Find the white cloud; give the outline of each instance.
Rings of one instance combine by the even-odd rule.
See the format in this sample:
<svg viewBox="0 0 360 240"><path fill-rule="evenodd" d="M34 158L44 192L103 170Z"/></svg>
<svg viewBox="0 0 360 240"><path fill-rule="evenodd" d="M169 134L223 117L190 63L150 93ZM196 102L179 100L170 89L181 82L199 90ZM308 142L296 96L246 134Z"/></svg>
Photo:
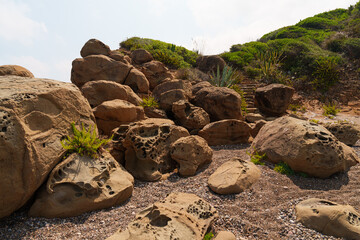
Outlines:
<svg viewBox="0 0 360 240"><path fill-rule="evenodd" d="M54 78L55 76L60 79L55 79L57 80L66 82L70 82L71 72L72 64L72 60L60 60L54 64Z"/></svg>
<svg viewBox="0 0 360 240"><path fill-rule="evenodd" d="M150 14L150 15L161 16L166 10L166 0L147 0L148 4L148 10Z"/></svg>
<svg viewBox="0 0 360 240"><path fill-rule="evenodd" d="M35 21L25 15L30 11L29 7L25 4L8 0L0 0L0 38L10 41L16 41L21 43L25 45L30 45L35 38L42 34L47 32L47 29L44 23Z"/></svg>

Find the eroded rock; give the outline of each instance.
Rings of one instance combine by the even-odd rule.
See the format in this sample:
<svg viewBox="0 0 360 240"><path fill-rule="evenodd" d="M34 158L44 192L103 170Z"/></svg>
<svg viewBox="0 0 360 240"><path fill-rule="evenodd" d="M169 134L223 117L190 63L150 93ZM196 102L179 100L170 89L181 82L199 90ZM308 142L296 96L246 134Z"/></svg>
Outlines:
<svg viewBox="0 0 360 240"><path fill-rule="evenodd" d="M131 55L130 55L133 61L138 64L141 64L152 61L153 59L152 55L146 50L144 49L137 49L133 51L132 51Z"/></svg>
<svg viewBox="0 0 360 240"><path fill-rule="evenodd" d="M124 83L126 85L130 86L133 91L137 93L143 93L147 94L149 91L149 82L144 74L140 71L135 68L132 68Z"/></svg>
<svg viewBox="0 0 360 240"><path fill-rule="evenodd" d="M201 129L206 125L210 123L210 118L208 114L202 108L194 106L194 105L184 100L179 100L181 101L174 102L172 106L172 111L176 120L178 124L188 129L189 131L197 129L199 130Z"/></svg>
<svg viewBox="0 0 360 240"><path fill-rule="evenodd" d="M168 70L164 64L158 61L151 61L143 64L141 70L145 75L149 82L150 86L150 90L153 90L155 87L166 79L173 79L173 76Z"/></svg>
<svg viewBox="0 0 360 240"><path fill-rule="evenodd" d="M21 66L15 65L3 65L1 66L0 67L0 76L12 75L15 76L25 77L34 78L34 75L27 69Z"/></svg>
<svg viewBox="0 0 360 240"><path fill-rule="evenodd" d="M82 57L86 57L90 55L104 55L109 56L111 52L110 47L105 44L99 40L95 39L89 39L82 48L80 52L80 54Z"/></svg>
<svg viewBox="0 0 360 240"><path fill-rule="evenodd" d="M359 140L360 136L360 126L347 122L341 121L343 122L336 122L328 123L324 125L326 129L327 129L339 140L349 146L353 146Z"/></svg>

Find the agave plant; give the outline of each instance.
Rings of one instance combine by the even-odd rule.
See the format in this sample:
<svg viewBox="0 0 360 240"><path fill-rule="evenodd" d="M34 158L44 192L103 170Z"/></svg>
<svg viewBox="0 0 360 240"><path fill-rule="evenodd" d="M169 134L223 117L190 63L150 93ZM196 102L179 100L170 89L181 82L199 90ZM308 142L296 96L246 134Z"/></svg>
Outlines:
<svg viewBox="0 0 360 240"><path fill-rule="evenodd" d="M211 79L208 81L213 85L219 87L230 87L236 83L239 79L239 78L235 70L232 69L232 67L225 65L224 70L223 68L222 74L218 65L216 74L214 73L212 73Z"/></svg>

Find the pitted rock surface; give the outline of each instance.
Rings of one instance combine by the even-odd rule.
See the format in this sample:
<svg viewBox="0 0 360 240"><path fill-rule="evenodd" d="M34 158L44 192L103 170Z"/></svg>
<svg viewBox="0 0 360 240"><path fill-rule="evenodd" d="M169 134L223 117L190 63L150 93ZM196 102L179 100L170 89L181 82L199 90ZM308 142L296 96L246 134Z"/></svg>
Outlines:
<svg viewBox="0 0 360 240"><path fill-rule="evenodd" d="M163 200L155 203L137 214L135 220L128 225L127 229L122 232L120 230L106 240L115 240L119 239L126 240L139 239L178 240L202 240L206 234L207 230L210 225L218 215L215 209L209 203L193 194L183 193L172 193Z"/></svg>
<svg viewBox="0 0 360 240"><path fill-rule="evenodd" d="M208 114L202 108L194 106L194 105L184 100L179 100L181 101L174 102L172 106L172 111L176 120L178 124L188 129L189 131L197 129L197 130L201 129L206 125L210 123L210 118Z"/></svg>
<svg viewBox="0 0 360 240"><path fill-rule="evenodd" d="M297 220L307 227L313 229L320 232L324 234L347 239L360 239L360 215L352 206L348 205L342 205L323 199L312 198L303 201L296 205L296 214Z"/></svg>
<svg viewBox="0 0 360 240"><path fill-rule="evenodd" d="M82 48L80 52L80 54L82 57L86 57L90 55L104 55L109 56L111 52L110 48L107 45L100 41L96 39L89 39Z"/></svg>
<svg viewBox="0 0 360 240"><path fill-rule="evenodd" d="M347 122L331 122L333 123L328 123L324 125L326 129L327 129L339 140L349 146L352 146L356 144L360 137L360 126Z"/></svg>
<svg viewBox="0 0 360 240"><path fill-rule="evenodd" d="M60 138L65 135L69 135L71 122L78 124L82 122L87 126L94 126L95 119L92 113L90 106L77 87L72 84L46 79L27 78L15 76L5 76L0 78L0 175L3 179L0 183L0 218L9 215L26 203L45 180L52 169L60 161L63 149L60 143Z"/></svg>
<svg viewBox="0 0 360 240"><path fill-rule="evenodd" d="M253 142L252 147L256 149L260 154L266 153L267 160L274 163L285 162L295 171L303 172L315 177L326 178L337 172L342 172L347 170L352 166L359 162L359 158L353 149L341 142L325 128L314 123L290 117L284 116L266 124L260 130Z"/></svg>
<svg viewBox="0 0 360 240"><path fill-rule="evenodd" d="M257 182L261 175L261 172L257 166L251 162L245 161L239 158L235 157L221 165L213 174L209 177L208 182L209 187L215 192L219 194L233 194L242 192L247 189L251 187L255 182Z"/></svg>
<svg viewBox="0 0 360 240"><path fill-rule="evenodd" d="M95 159L85 156L81 156L75 153L71 155L65 160L55 167L49 176L46 186L41 189L36 199L29 212L30 216L53 218L54 217L67 217L80 215L85 212L109 207L120 204L125 201L132 195L134 178L120 165L119 165L109 153L103 152L99 158Z"/></svg>
<svg viewBox="0 0 360 240"><path fill-rule="evenodd" d="M171 149L171 158L180 164L179 173L183 176L194 176L198 167L206 163L210 163L212 160L213 151L208 145L205 139L204 139L199 136L189 136L180 138L172 144Z"/></svg>
<svg viewBox="0 0 360 240"><path fill-rule="evenodd" d="M16 76L33 78L34 76L29 70L21 66L15 65L4 65L0 66L0 76L12 75Z"/></svg>
<svg viewBox="0 0 360 240"><path fill-rule="evenodd" d="M185 128L170 124L166 119L155 119L140 121L129 125L125 138L122 143L126 149L125 156L125 168L136 178L148 181L158 181L162 176L162 174L173 170L175 164L170 155L171 144L182 137L190 136L188 132Z"/></svg>

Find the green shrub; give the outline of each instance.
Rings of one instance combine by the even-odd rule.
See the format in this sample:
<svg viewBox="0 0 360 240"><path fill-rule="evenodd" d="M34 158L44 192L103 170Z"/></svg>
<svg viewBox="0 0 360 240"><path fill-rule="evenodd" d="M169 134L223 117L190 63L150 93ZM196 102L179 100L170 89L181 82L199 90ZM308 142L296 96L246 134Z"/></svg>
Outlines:
<svg viewBox="0 0 360 240"><path fill-rule="evenodd" d="M253 150L251 153L247 151L246 150L246 154L250 156L250 161L254 163L256 165L264 165L266 164L262 161L266 158L266 153L262 154L262 155L259 153L254 149Z"/></svg>
<svg viewBox="0 0 360 240"><path fill-rule="evenodd" d="M211 240L214 236L215 235L211 232L210 232L206 234L205 235L203 239L204 240Z"/></svg>
<svg viewBox="0 0 360 240"><path fill-rule="evenodd" d="M288 108L290 110L295 113L299 111L302 112L306 112L306 107L302 106L299 104L290 104Z"/></svg>
<svg viewBox="0 0 360 240"><path fill-rule="evenodd" d="M295 173L290 167L287 163L283 162L279 162L281 163L276 164L274 168L274 172L275 170L276 172L290 176L295 175Z"/></svg>
<svg viewBox="0 0 360 240"><path fill-rule="evenodd" d="M310 119L309 121L316 124L319 124L320 121L315 119Z"/></svg>
<svg viewBox="0 0 360 240"><path fill-rule="evenodd" d="M318 17L314 16L316 17L312 17L306 18L307 19L301 21L297 24L296 25L304 28L315 29L333 29L339 23L336 21L331 19L320 17Z"/></svg>
<svg viewBox="0 0 360 240"><path fill-rule="evenodd" d="M219 66L217 66L217 70L216 74L214 73L212 73L212 75L209 81L213 86L222 87L230 87L239 81L240 79L237 73L236 74L236 70L232 69L232 67L225 65L222 72L220 70Z"/></svg>
<svg viewBox="0 0 360 240"><path fill-rule="evenodd" d="M345 40L344 41L342 47L343 51L350 57L356 59L360 58L360 38L349 38Z"/></svg>
<svg viewBox="0 0 360 240"><path fill-rule="evenodd" d="M323 105L323 111L324 109L323 115L326 116L330 117L332 116L336 116L340 111L340 110L335 103L331 103L331 101L329 104L325 105Z"/></svg>
<svg viewBox="0 0 360 240"><path fill-rule="evenodd" d="M337 60L336 58L326 57L328 58L320 58L320 59L316 61L316 66L315 70L312 75L314 79L311 83L312 83L315 88L322 91L326 91L337 82L338 82L340 76L340 72L338 67Z"/></svg>
<svg viewBox="0 0 360 240"><path fill-rule="evenodd" d="M66 155L73 153L77 153L81 155L87 155L96 159L99 148L104 145L108 143L112 138L108 139L99 139L96 133L96 129L95 125L92 131L90 126L88 130L86 130L84 125L82 122L82 126L81 130L76 129L75 122L71 123L71 127L74 137L67 136L61 140L61 145L66 151Z"/></svg>
<svg viewBox="0 0 360 240"><path fill-rule="evenodd" d="M273 49L259 50L255 55L261 70L261 74L262 76L265 81L270 83L274 82L278 82L280 64L282 60L282 53L272 48Z"/></svg>
<svg viewBox="0 0 360 240"><path fill-rule="evenodd" d="M159 104L158 103L155 99L154 97L150 96L147 97L142 99L142 103L141 101L140 106L145 107L150 107L159 108Z"/></svg>

